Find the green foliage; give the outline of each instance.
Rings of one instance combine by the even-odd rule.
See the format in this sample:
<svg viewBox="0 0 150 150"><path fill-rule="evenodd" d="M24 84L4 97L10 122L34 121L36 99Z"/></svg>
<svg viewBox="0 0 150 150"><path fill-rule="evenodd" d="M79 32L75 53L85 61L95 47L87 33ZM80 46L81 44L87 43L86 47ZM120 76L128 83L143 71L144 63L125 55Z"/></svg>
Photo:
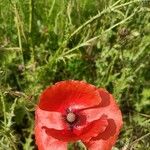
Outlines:
<svg viewBox="0 0 150 150"><path fill-rule="evenodd" d="M150 3L148 1L130 0L110 0L106 1L98 0L93 1L91 0L47 0L43 1L37 0L6 0L0 2L0 92L1 96L0 107L0 150L10 149L15 150L19 149L28 150L32 150L35 148L34 135L34 110L35 106L38 101L38 96L44 88L58 81L70 79L84 80L99 87L104 87L114 95L120 105L124 119L124 126L118 142L114 149L121 149L148 150L150 146L149 140L150 136L150 58L150 33L149 29L150 11L149 7Z"/></svg>

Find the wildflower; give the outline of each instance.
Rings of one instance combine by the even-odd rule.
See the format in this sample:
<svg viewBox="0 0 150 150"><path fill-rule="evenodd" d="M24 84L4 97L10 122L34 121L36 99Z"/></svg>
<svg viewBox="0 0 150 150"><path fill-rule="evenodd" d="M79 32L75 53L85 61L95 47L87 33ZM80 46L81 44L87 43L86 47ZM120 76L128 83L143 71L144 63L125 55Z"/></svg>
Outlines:
<svg viewBox="0 0 150 150"><path fill-rule="evenodd" d="M68 142L73 142L82 141L89 150L110 150L115 143L122 125L122 116L120 111L113 97L107 91L103 89L99 89L92 85L81 81L67 80L69 81L63 81L59 82L52 86L47 88L41 95L40 100L35 112L35 134L36 142L39 150L67 150L67 146Z"/></svg>

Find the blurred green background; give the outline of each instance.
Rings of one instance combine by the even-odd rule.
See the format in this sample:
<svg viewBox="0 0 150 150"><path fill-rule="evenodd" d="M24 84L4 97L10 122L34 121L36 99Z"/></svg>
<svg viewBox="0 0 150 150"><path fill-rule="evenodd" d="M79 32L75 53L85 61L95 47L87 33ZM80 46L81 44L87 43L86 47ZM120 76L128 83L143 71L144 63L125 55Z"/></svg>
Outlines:
<svg viewBox="0 0 150 150"><path fill-rule="evenodd" d="M114 149L117 150L150 150L150 57L150 1L146 0L106 0L45 0L0 0L0 150L32 150L36 149L34 139L34 108L38 101L38 97L44 88L59 81L71 79L84 80L98 87L106 88L109 92L113 94L119 104L123 114L124 126Z"/></svg>

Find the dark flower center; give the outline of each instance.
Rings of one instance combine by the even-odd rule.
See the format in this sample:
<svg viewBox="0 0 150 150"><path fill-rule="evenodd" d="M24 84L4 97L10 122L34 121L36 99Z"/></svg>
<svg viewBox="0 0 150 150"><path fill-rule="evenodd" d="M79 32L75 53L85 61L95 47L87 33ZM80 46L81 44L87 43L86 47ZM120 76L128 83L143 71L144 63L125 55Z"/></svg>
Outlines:
<svg viewBox="0 0 150 150"><path fill-rule="evenodd" d="M66 120L70 123L72 123L76 120L76 116L73 112L69 112L66 116Z"/></svg>

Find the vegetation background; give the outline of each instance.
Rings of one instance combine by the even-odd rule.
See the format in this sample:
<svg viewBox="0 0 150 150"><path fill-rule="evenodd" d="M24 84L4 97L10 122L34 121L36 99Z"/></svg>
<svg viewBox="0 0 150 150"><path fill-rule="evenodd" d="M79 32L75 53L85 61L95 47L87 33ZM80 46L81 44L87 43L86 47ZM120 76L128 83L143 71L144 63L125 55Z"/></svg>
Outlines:
<svg viewBox="0 0 150 150"><path fill-rule="evenodd" d="M123 114L124 126L114 150L150 150L150 0L106 0L40 0L0 0L0 150L32 150L36 149L34 138L34 110L35 106L38 101L38 97L44 88L58 81L71 79L84 80L99 87L105 88L114 95L120 105Z"/></svg>

